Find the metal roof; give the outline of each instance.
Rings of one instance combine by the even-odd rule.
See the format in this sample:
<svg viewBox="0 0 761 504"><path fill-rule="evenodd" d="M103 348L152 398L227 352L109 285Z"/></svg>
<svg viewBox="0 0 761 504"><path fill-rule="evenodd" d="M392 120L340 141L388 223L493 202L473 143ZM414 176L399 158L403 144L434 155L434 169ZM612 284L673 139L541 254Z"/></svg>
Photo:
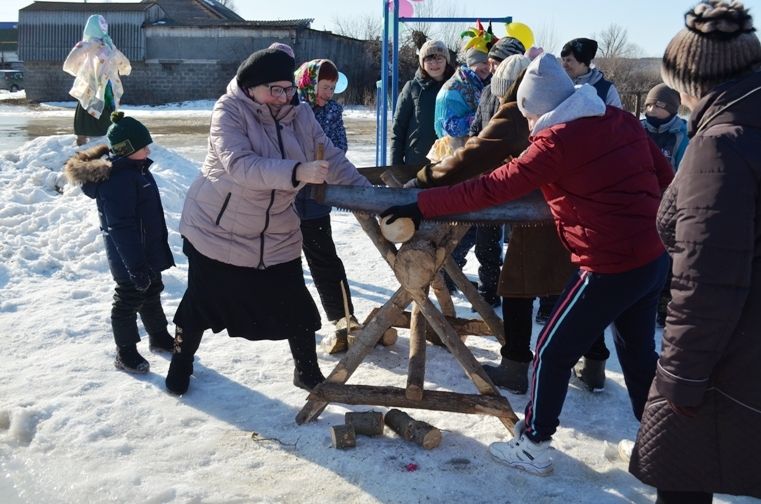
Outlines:
<svg viewBox="0 0 761 504"><path fill-rule="evenodd" d="M144 11L157 2L152 1L148 2L132 3L91 2L87 3L61 2L36 1L31 4L18 10L28 12L53 11L78 12L88 12L97 11L101 12L120 11Z"/></svg>

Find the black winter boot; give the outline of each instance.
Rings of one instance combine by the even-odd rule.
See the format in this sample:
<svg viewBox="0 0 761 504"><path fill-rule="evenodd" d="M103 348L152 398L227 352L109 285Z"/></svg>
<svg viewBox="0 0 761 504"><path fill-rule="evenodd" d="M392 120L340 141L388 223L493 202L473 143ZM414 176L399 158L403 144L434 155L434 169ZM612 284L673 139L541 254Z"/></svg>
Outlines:
<svg viewBox="0 0 761 504"><path fill-rule="evenodd" d="M130 344L132 345L117 346L117 352L114 365L117 368L131 373L142 374L148 373L150 369L149 363L138 352L135 344Z"/></svg>
<svg viewBox="0 0 761 504"><path fill-rule="evenodd" d="M167 352L172 353L174 350L175 340L165 329L163 332L149 335L149 350L155 352Z"/></svg>
<svg viewBox="0 0 761 504"><path fill-rule="evenodd" d="M316 352L316 346L313 332L307 336L299 337L293 337L288 339L295 365L293 384L297 387L310 391L325 380L318 363Z"/></svg>
<svg viewBox="0 0 761 504"><path fill-rule="evenodd" d="M174 351L165 382L166 387L169 392L178 395L182 395L188 390L190 377L193 373L193 367L194 355L200 344L203 335L203 331L183 331L181 327L176 327L176 334L174 342Z"/></svg>
<svg viewBox="0 0 761 504"><path fill-rule="evenodd" d="M499 366L483 365L485 371L496 386L503 387L516 394L525 394L528 389L528 372L531 362L524 362L514 361L503 357Z"/></svg>
<svg viewBox="0 0 761 504"><path fill-rule="evenodd" d="M574 374L585 386L591 392L600 392L604 390L605 384L605 363L607 359L593 359L586 357L582 357L574 367Z"/></svg>

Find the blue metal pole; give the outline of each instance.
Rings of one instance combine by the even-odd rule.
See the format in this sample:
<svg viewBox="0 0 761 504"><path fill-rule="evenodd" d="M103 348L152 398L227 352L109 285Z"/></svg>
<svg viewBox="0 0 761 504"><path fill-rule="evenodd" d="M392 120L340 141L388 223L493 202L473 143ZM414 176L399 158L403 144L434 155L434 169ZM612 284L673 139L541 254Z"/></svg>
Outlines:
<svg viewBox="0 0 761 504"><path fill-rule="evenodd" d="M392 113L395 112L398 92L398 71L399 49L399 0L394 1L393 24L393 43L392 76L391 89L392 105L391 109Z"/></svg>
<svg viewBox="0 0 761 504"><path fill-rule="evenodd" d="M382 166L386 165L386 148L387 126L388 102L388 48L389 44L388 37L388 27L389 21L388 10L386 0L381 0L383 7L383 25L382 42L381 65L381 100L380 135L381 139L380 144L380 157L376 164Z"/></svg>
<svg viewBox="0 0 761 504"><path fill-rule="evenodd" d="M381 141L380 137L381 127L381 81L376 81L376 148L376 156L375 154L376 165L379 165L380 157L380 145Z"/></svg>

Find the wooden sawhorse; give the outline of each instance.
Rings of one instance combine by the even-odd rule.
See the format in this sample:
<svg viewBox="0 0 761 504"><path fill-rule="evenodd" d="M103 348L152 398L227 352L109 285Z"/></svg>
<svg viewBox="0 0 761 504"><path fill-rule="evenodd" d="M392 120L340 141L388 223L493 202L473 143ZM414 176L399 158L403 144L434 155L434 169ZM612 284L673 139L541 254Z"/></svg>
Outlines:
<svg viewBox="0 0 761 504"><path fill-rule="evenodd" d="M498 390L442 312L429 300L428 291L433 283L435 293L441 286L440 270L443 266L477 311L500 342L504 345L504 334L502 322L453 261L450 254L467 230L469 226L425 222L413 238L398 249L381 235L379 225L374 217L354 213L363 229L394 272L401 286L384 305L369 318L344 357L339 361L324 383L314 389L296 419L298 424L315 420L329 403L373 405L493 415L499 419L511 433L518 419L508 401ZM407 306L414 301L410 322L410 353L407 388L345 384L363 360L373 349L385 331L402 317ZM425 321L428 323L474 383L479 394L464 394L449 392L424 390L426 338ZM438 296L445 311L454 312L453 306L446 306L446 296Z"/></svg>

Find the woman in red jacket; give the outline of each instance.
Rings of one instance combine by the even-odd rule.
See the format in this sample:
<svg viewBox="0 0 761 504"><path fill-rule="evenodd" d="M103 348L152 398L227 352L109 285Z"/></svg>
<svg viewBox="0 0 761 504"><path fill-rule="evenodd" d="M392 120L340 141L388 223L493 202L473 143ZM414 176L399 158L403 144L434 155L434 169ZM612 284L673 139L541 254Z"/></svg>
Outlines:
<svg viewBox="0 0 761 504"><path fill-rule="evenodd" d="M540 188L552 212L561 239L579 270L572 276L539 337L533 363L533 378L524 420L516 426L516 437L508 443L493 443L489 450L499 461L541 476L552 472L549 447L567 391L571 368L609 324L613 324L614 339L635 416L640 419L657 360L654 339L656 302L669 264L654 223L661 195L674 176L671 167L631 114L604 104L590 85L576 89L554 55L546 54L531 62L517 93L518 107L529 123L532 143L522 155L485 176L450 187L430 189L419 194L417 204L389 208L382 215L419 219L475 210L518 198Z"/></svg>

